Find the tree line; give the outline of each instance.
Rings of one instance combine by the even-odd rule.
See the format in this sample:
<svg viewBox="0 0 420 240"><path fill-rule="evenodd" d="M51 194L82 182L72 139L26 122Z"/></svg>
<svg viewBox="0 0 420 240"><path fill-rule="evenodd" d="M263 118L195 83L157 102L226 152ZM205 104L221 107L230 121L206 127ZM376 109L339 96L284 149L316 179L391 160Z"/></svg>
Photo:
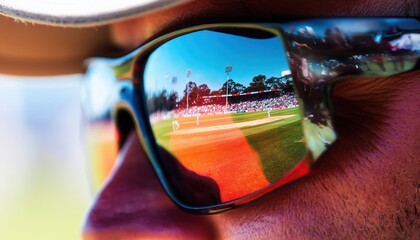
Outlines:
<svg viewBox="0 0 420 240"><path fill-rule="evenodd" d="M147 103L150 111L153 112L158 111L171 110L177 107L187 107L187 97L188 99L188 106L200 106L204 104L205 99L201 98L204 96L222 95L227 93L230 94L239 94L249 92L268 90L277 89L284 93L293 93L293 82L289 76L281 77L272 77L268 78L264 75L256 75L249 84L249 86L244 86L243 84L236 82L232 79L230 79L223 84L219 89L213 90L210 89L207 84L197 85L194 81L189 81L184 88L182 96L179 96L176 91L168 92L166 89L147 98Z"/></svg>

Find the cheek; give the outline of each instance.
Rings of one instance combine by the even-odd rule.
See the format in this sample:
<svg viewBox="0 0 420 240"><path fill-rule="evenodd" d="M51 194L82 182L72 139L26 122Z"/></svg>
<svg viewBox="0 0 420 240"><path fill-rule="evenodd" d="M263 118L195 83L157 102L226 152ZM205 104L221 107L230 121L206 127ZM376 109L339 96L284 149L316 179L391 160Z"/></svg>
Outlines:
<svg viewBox="0 0 420 240"><path fill-rule="evenodd" d="M282 236L286 239L316 238L320 239L365 238L397 238L401 236L415 236L418 228L413 220L417 218L419 182L420 177L419 154L420 139L418 135L420 124L417 118L420 114L419 95L419 73L411 73L403 76L383 79L355 79L337 84L334 96L336 125L339 136L338 140L321 158L310 175L303 179L282 188L256 202L232 211L213 216L227 238L241 238L245 236L259 237L264 236Z"/></svg>

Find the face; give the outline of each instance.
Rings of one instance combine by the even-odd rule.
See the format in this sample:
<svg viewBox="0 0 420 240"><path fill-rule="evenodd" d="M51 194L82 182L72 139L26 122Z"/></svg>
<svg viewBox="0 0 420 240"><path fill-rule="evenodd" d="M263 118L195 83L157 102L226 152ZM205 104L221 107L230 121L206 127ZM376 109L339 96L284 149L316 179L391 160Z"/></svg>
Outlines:
<svg viewBox="0 0 420 240"><path fill-rule="evenodd" d="M420 168L419 162L420 122L416 119L420 113L419 98L420 89L419 85L420 77L418 71L378 80L362 78L355 78L335 83L333 91L334 117L339 138L320 158L311 173L301 180L285 186L254 202L230 211L212 215L199 215L183 212L171 202L160 185L136 134L132 133L122 148L116 165L107 183L101 191L87 216L84 228L84 238L89 239L238 239L326 239L395 238L414 239L420 236L419 208ZM227 21L251 21L257 19L275 19L280 17L303 16L396 15L419 14L419 6L409 1L333 1L325 0L316 2L300 0L286 1L268 1L232 1L223 3L214 1L197 1L132 20L115 24L112 28L113 40L119 45L128 49L137 46L147 39L178 28L203 23Z"/></svg>

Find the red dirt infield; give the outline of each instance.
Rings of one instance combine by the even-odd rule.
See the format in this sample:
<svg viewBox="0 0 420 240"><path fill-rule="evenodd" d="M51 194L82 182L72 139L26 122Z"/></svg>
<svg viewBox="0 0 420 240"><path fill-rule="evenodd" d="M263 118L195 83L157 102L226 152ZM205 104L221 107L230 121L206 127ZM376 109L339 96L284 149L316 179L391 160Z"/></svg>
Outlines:
<svg viewBox="0 0 420 240"><path fill-rule="evenodd" d="M229 201L244 196L270 184L266 178L262 169L260 157L248 142L240 128L244 126L253 126L283 119L293 116L294 115L266 118L240 123L233 122L231 115L222 115L200 116L199 126L196 122L196 117L180 118L178 120L181 129L171 133L169 145L171 150L184 166L200 175L206 176L210 177L217 182L219 187L222 201Z"/></svg>

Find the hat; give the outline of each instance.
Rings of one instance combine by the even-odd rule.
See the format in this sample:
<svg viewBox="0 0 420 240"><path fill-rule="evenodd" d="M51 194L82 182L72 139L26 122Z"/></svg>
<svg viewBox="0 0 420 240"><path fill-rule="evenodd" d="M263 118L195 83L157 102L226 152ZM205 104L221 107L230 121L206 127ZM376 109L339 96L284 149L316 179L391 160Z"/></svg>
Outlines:
<svg viewBox="0 0 420 240"><path fill-rule="evenodd" d="M50 25L71 26L83 26L98 25L143 14L147 12L187 1L188 0L0 0L0 14L8 16L19 20Z"/></svg>

